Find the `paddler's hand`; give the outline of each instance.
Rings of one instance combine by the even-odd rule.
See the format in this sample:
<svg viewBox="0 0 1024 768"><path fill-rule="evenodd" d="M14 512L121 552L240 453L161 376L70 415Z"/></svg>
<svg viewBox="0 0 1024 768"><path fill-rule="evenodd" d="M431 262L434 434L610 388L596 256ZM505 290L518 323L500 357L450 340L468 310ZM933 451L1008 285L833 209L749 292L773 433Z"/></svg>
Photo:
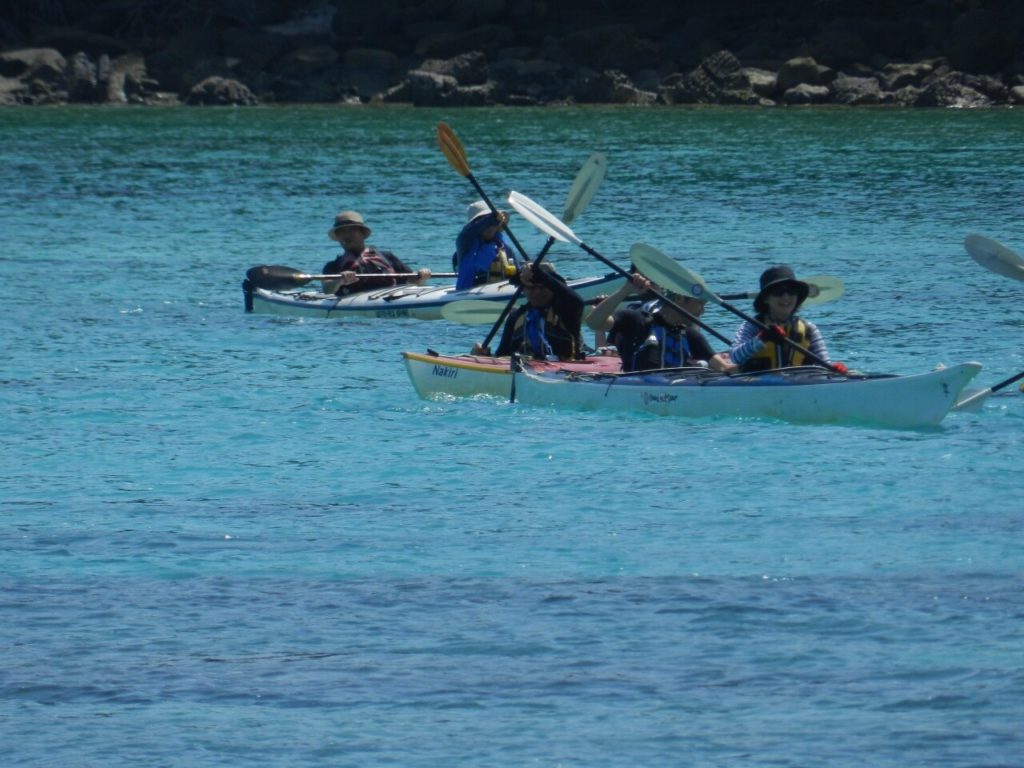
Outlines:
<svg viewBox="0 0 1024 768"><path fill-rule="evenodd" d="M766 342L771 341L778 343L783 343L787 337L784 328L779 325L774 325L772 326L767 326L758 332L757 337Z"/></svg>
<svg viewBox="0 0 1024 768"><path fill-rule="evenodd" d="M356 272L352 271L344 271L340 273L339 283L343 286L349 286L355 284L359 279Z"/></svg>
<svg viewBox="0 0 1024 768"><path fill-rule="evenodd" d="M418 272L417 284L422 285L426 284L432 276L431 270L427 268L420 268Z"/></svg>
<svg viewBox="0 0 1024 768"><path fill-rule="evenodd" d="M491 352L489 348L481 346L479 343L475 343L472 349L472 354L482 356L491 356Z"/></svg>

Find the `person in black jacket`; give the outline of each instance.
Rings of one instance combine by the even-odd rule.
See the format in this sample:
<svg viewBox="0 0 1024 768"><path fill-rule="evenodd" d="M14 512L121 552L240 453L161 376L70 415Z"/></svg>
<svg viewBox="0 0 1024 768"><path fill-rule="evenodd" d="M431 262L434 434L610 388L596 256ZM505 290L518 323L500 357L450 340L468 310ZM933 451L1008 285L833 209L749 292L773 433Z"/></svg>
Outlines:
<svg viewBox="0 0 1024 768"><path fill-rule="evenodd" d="M514 353L527 354L536 359L575 360L584 357L581 330L584 302L566 283L565 279L545 261L538 267L528 263L523 266L518 277L528 302L517 308L508 317L496 352L496 356L507 356ZM472 350L474 354L491 354L477 343Z"/></svg>
<svg viewBox="0 0 1024 768"><path fill-rule="evenodd" d="M651 282L639 273L597 305L587 319L587 325L596 331L605 331L608 339L617 349L622 360L623 372L698 366L727 372L735 368L722 355L716 354L695 323L671 305L676 304L698 319L704 310L704 300L667 292L666 296L671 302L654 301L637 308L616 309L626 296L634 292L644 295L651 289Z"/></svg>

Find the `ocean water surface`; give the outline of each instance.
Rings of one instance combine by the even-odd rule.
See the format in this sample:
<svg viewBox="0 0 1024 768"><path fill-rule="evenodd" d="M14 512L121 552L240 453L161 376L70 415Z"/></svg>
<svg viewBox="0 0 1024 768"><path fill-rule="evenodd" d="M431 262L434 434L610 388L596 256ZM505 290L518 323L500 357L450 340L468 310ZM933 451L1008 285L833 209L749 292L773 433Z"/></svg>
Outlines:
<svg viewBox="0 0 1024 768"><path fill-rule="evenodd" d="M862 370L913 373L972 359L985 366L975 383L987 387L1024 368L1024 285L985 271L964 253L963 236L975 231L1024 252L1024 114L1020 110L960 111L673 109L437 110L300 107L241 109L0 109L0 284L3 361L0 367L0 731L7 765L438 766L1019 766L1024 749L1024 556L1020 472L1024 399L1012 385L975 413L954 413L937 429L913 431L727 419L686 420L548 409L483 399L427 402L417 399L401 364L401 350L467 351L487 328L408 320L303 320L244 314L240 284L248 266L274 262L316 272L335 252L325 233L340 208L362 211L377 243L414 265L446 270L466 205L478 196L436 148L435 123L445 119L462 139L474 175L495 201L518 189L557 213L579 166L595 150L608 155L608 178L573 228L584 241L624 266L630 245L642 240L678 258L721 292L752 289L765 266L788 262L801 274L833 274L847 285L840 300L808 309L837 359ZM549 256L570 277L606 271L582 250L560 243ZM730 336L739 319L711 306L703 319ZM514 216L516 237L534 251L546 238Z"/></svg>

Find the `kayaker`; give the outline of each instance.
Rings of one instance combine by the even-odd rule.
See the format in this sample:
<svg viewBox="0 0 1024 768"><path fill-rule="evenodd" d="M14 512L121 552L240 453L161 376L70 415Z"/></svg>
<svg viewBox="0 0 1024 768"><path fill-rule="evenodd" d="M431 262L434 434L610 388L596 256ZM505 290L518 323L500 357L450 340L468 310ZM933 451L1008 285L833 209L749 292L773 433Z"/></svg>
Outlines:
<svg viewBox="0 0 1024 768"><path fill-rule="evenodd" d="M616 309L632 293L646 294L652 287L650 280L638 273L595 307L587 319L587 325L598 333L605 332L608 341L616 347L622 360L622 369L627 372L679 367L699 366L721 371L736 370L720 355L715 353L699 328L688 318L669 303L656 300L637 308ZM665 296L695 317L700 317L704 310L705 301L692 297L666 292Z"/></svg>
<svg viewBox="0 0 1024 768"><path fill-rule="evenodd" d="M339 274L340 278L322 281L322 292L340 295L344 295L406 283L425 284L432 274L429 269L412 270L393 254L364 243L371 233L361 214L354 211L340 211L335 218L334 225L328 230L328 237L340 243L344 251L337 257L323 266L323 274ZM393 277L389 275L414 273L416 277ZM375 275L371 277L360 277L368 274Z"/></svg>
<svg viewBox="0 0 1024 768"><path fill-rule="evenodd" d="M463 290L479 285L505 280L516 274L517 266L508 243L503 234L509 218L507 213L501 211L494 213L484 201L477 201L468 206L468 221L456 238L456 250L452 257L453 269L457 271L456 290Z"/></svg>
<svg viewBox="0 0 1024 768"><path fill-rule="evenodd" d="M506 356L516 353L528 354L535 359L554 359L565 360L580 359L584 356L581 329L584 302L548 262L542 262L538 268L529 263L524 264L518 276L512 279L521 283L527 302L513 311L508 317L495 356ZM472 354L491 355L490 351L476 343Z"/></svg>
<svg viewBox="0 0 1024 768"><path fill-rule="evenodd" d="M792 268L786 265L776 265L765 270L760 277L760 291L754 302L756 319L768 327L767 331L748 321L744 322L737 331L730 353L731 360L739 366L742 372L747 372L794 366L816 364L813 360L782 340L787 337L833 367L838 373L845 374L848 368L842 363L831 363L826 345L821 333L813 323L798 316L797 312L809 293L810 288L807 283L797 279Z"/></svg>

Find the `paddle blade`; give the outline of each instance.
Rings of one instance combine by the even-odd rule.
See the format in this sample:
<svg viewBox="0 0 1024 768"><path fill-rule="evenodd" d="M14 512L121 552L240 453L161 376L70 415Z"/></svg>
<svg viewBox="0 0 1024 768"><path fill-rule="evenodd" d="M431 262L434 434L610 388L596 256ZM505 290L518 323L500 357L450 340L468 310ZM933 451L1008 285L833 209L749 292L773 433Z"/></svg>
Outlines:
<svg viewBox="0 0 1024 768"><path fill-rule="evenodd" d="M639 271L650 280L670 292L703 300L722 301L707 286L700 276L651 246L641 243L635 243L630 250L630 259Z"/></svg>
<svg viewBox="0 0 1024 768"><path fill-rule="evenodd" d="M607 168L606 156L602 153L593 153L580 169L567 196L561 222L569 226L581 212L582 212L594 197L606 174Z"/></svg>
<svg viewBox="0 0 1024 768"><path fill-rule="evenodd" d="M480 325L493 324L501 315L505 308L505 302L477 300L461 300L445 304L441 309L442 318L454 322L470 325Z"/></svg>
<svg viewBox="0 0 1024 768"><path fill-rule="evenodd" d="M840 298L845 290L844 284L838 278L822 275L801 278L811 287L808 296L803 305L808 306L826 303Z"/></svg>
<svg viewBox="0 0 1024 768"><path fill-rule="evenodd" d="M1024 260L1010 249L994 240L975 234L970 234L965 238L964 245L969 255L980 264L991 271L1009 278L1024 281Z"/></svg>
<svg viewBox="0 0 1024 768"><path fill-rule="evenodd" d="M439 122L436 131L439 147L453 169L462 176L468 177L471 172L462 143L451 128L445 122Z"/></svg>
<svg viewBox="0 0 1024 768"><path fill-rule="evenodd" d="M578 245L583 243L567 225L555 217L540 205L523 194L513 191L508 198L510 205L524 218L538 229L551 237L564 242L571 242Z"/></svg>
<svg viewBox="0 0 1024 768"><path fill-rule="evenodd" d="M313 277L298 270L290 267L277 265L262 265L251 268L247 271L246 276L252 286L256 288L262 288L268 290L280 290L297 287L309 283Z"/></svg>

